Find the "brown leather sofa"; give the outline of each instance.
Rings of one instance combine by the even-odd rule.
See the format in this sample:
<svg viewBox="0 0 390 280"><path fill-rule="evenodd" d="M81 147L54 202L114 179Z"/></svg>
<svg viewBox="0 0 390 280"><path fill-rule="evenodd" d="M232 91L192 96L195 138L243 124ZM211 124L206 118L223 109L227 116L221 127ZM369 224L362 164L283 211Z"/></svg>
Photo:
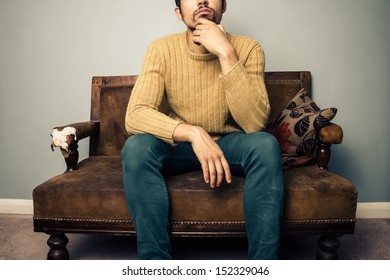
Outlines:
<svg viewBox="0 0 390 280"><path fill-rule="evenodd" d="M34 231L47 233L49 248L47 259L69 259L69 253L66 247L68 240L66 233L94 233L122 235L136 235L124 196L120 155L121 148L128 137L124 125L124 117L129 97L137 76L112 76L92 78L91 121L76 123L56 128L72 127L76 129L77 140L71 135L68 140L69 144L69 151L61 150L65 158L67 168L66 172L50 179L33 189L34 214L33 219ZM341 128L335 124L331 124L318 131L317 138L316 162L284 171L286 190L285 208L281 234L319 235L317 259L337 259L338 237L345 234L350 234L354 232L357 201L357 190L347 179L326 170L330 155L330 145L340 143L343 136ZM241 199L245 177L234 177L231 186L211 189L203 182L201 172L191 172L186 174L166 178L171 200L171 236L192 237L230 237L245 236L245 225ZM266 72L265 78L272 108L270 120L274 119L280 113L295 94L303 87L311 94L311 72ZM90 146L89 157L78 163L77 141L89 137Z"/></svg>

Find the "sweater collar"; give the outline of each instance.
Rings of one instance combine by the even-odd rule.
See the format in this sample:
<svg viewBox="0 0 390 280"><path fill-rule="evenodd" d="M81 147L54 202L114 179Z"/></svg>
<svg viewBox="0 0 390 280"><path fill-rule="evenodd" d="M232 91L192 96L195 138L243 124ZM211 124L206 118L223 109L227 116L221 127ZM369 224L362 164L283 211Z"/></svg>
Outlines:
<svg viewBox="0 0 390 280"><path fill-rule="evenodd" d="M185 51L189 56L191 58L195 60L205 61L212 60L217 58L218 57L213 54L209 53L207 54L201 54L195 53L190 50L188 46L187 37L187 32L185 32L181 34L182 42L183 47Z"/></svg>

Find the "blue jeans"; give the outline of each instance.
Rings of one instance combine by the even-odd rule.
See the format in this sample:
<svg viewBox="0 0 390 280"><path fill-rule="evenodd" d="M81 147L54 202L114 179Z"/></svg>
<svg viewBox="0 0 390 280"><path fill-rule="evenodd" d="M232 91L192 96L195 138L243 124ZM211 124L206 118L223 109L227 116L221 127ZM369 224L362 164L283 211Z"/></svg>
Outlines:
<svg viewBox="0 0 390 280"><path fill-rule="evenodd" d="M169 197L163 174L172 175L202 169L190 143L179 143L174 147L148 134L137 134L127 140L122 151L122 160L126 200L137 232L138 259L171 259L171 248L169 234ZM237 132L222 137L217 142L224 153L233 174L246 175L243 198L243 204L249 249L248 254L248 259L277 259L280 239L280 226L284 201L284 186L279 144L271 134L264 132L257 132L248 134Z"/></svg>

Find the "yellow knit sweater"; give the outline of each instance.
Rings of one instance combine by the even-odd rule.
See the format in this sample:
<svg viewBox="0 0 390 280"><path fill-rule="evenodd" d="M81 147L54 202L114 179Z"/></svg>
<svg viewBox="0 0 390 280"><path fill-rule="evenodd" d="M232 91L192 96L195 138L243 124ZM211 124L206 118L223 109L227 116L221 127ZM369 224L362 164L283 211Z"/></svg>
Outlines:
<svg viewBox="0 0 390 280"><path fill-rule="evenodd" d="M211 54L197 54L190 51L187 44L186 32L171 35L155 40L149 47L146 53L142 69L132 93L127 110L125 122L127 131L132 134L147 133L154 135L167 143L174 144L173 133L177 125L182 122L202 127L215 139L223 135L240 130L246 133L263 130L268 119L270 108L268 97L263 78L264 70L264 54L262 48L255 40L240 36L228 35L229 40L238 53L239 61L232 70L221 76L221 68L218 58Z"/></svg>

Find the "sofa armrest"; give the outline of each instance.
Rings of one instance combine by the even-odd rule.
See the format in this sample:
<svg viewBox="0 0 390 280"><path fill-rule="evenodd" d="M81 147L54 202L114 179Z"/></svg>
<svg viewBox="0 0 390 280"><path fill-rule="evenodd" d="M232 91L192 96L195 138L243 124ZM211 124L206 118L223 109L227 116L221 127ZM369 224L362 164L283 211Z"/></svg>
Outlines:
<svg viewBox="0 0 390 280"><path fill-rule="evenodd" d="M331 123L326 126L320 129L317 136L318 138L318 142L316 154L316 159L318 167L322 169L326 169L330 159L331 153L330 148L332 144L338 144L342 143L343 137L343 132L342 128L338 125L333 123Z"/></svg>
<svg viewBox="0 0 390 280"><path fill-rule="evenodd" d="M74 123L64 126L55 127L52 134L51 133L52 139L51 148L53 152L55 147L59 147L63 156L64 156L67 167L65 172L69 172L77 169L78 157L79 157L78 148L78 141L87 137L98 135L100 126L100 122L96 121L88 121L86 122L82 122Z"/></svg>
<svg viewBox="0 0 390 280"><path fill-rule="evenodd" d="M318 137L321 142L331 144L338 144L342 143L343 137L343 132L342 128L338 125L333 123L330 123L330 124L320 129L318 133Z"/></svg>

